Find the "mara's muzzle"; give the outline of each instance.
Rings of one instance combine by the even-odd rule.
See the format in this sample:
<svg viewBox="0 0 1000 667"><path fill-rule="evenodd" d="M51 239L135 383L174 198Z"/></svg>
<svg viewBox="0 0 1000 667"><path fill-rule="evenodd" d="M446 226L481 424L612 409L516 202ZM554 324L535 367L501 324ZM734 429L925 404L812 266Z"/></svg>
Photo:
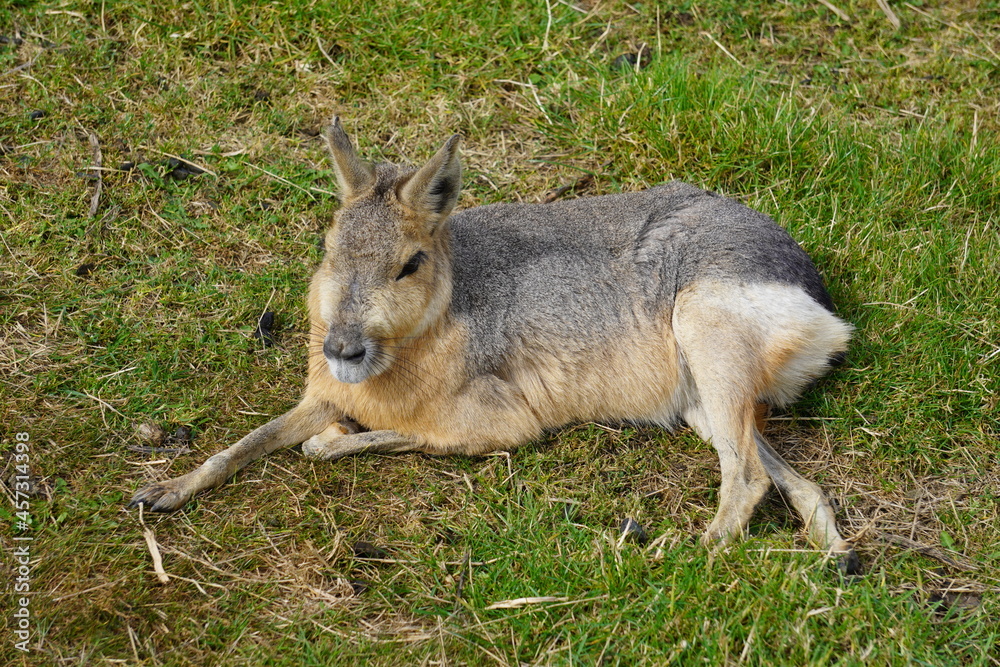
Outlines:
<svg viewBox="0 0 1000 667"><path fill-rule="evenodd" d="M343 329L331 330L324 339L323 352L332 373L337 380L346 383L355 383L360 382L376 373L373 363L377 350L377 346L374 341L365 337L359 327L348 327Z"/></svg>

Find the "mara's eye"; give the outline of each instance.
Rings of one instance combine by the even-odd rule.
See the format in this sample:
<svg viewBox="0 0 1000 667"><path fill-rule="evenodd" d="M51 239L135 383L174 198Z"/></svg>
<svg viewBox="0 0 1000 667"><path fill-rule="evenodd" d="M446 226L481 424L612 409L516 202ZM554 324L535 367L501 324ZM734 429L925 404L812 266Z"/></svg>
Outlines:
<svg viewBox="0 0 1000 667"><path fill-rule="evenodd" d="M426 256L423 251L419 251L412 256L405 264L396 278L397 281L402 279L407 276L412 274L417 271Z"/></svg>

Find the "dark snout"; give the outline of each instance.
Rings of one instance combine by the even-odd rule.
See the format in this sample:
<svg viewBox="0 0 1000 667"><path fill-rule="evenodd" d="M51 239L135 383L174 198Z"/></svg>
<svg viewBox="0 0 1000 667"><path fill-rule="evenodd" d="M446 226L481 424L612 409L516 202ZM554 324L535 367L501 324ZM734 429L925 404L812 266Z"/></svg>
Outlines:
<svg viewBox="0 0 1000 667"><path fill-rule="evenodd" d="M364 336L359 326L332 326L324 340L323 351L332 375L338 380L345 383L355 383L362 382L373 374L380 372L379 356L380 352L378 344L373 340Z"/></svg>
<svg viewBox="0 0 1000 667"><path fill-rule="evenodd" d="M360 330L349 329L344 331L330 331L324 340L323 351L326 358L331 361L340 362L352 365L359 365L365 360L366 350Z"/></svg>

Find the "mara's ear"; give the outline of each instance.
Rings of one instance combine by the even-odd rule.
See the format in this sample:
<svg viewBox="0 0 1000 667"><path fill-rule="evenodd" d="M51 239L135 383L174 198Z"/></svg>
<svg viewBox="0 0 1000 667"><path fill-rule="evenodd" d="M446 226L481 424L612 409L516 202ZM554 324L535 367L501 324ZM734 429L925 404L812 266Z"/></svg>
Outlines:
<svg viewBox="0 0 1000 667"><path fill-rule="evenodd" d="M445 218L456 204L461 184L461 165L459 155L459 149L462 137L455 133L445 144L427 163L402 184L397 193L400 202L419 213L426 214L437 220Z"/></svg>
<svg viewBox="0 0 1000 667"><path fill-rule="evenodd" d="M374 172L372 166L359 158L351 141L341 125L339 116L335 116L324 134L337 174L342 202L355 197L371 187L374 182Z"/></svg>

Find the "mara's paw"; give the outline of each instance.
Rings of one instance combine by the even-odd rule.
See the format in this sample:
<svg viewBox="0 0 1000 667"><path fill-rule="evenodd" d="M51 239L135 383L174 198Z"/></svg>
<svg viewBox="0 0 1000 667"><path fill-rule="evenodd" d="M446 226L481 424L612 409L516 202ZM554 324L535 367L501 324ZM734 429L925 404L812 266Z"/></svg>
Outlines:
<svg viewBox="0 0 1000 667"><path fill-rule="evenodd" d="M304 456L320 460L329 460L343 456L347 453L340 447L335 446L336 442L345 436L357 433L360 429L356 423L346 420L333 424L323 431L302 443L301 449Z"/></svg>
<svg viewBox="0 0 1000 667"><path fill-rule="evenodd" d="M745 527L737 521L724 521L716 518L704 533L700 536L700 542L703 546L712 550L719 550L727 546L732 542L745 536Z"/></svg>
<svg viewBox="0 0 1000 667"><path fill-rule="evenodd" d="M177 480L169 480L164 482L158 482L145 486L134 494L128 506L135 507L142 505L146 511L161 512L168 512L175 511L190 500L191 494L178 487Z"/></svg>
<svg viewBox="0 0 1000 667"><path fill-rule="evenodd" d="M838 568L843 575L848 576L859 576L864 574L864 568L855 550L852 549L846 553L839 555L837 561Z"/></svg>
<svg viewBox="0 0 1000 667"><path fill-rule="evenodd" d="M860 559L852 545L844 540L841 540L831 548L830 553L834 556L837 567L841 574L845 576L859 576L864 574L864 569Z"/></svg>
<svg viewBox="0 0 1000 667"><path fill-rule="evenodd" d="M307 457L319 460L330 460L337 457L335 451L330 447L328 442L320 434L312 437L302 443L301 448L303 455Z"/></svg>
<svg viewBox="0 0 1000 667"><path fill-rule="evenodd" d="M700 544L711 552L717 552L721 551L734 542L734 537L739 537L739 533L734 535L731 533L722 533L712 530L708 530L701 535L699 540Z"/></svg>

